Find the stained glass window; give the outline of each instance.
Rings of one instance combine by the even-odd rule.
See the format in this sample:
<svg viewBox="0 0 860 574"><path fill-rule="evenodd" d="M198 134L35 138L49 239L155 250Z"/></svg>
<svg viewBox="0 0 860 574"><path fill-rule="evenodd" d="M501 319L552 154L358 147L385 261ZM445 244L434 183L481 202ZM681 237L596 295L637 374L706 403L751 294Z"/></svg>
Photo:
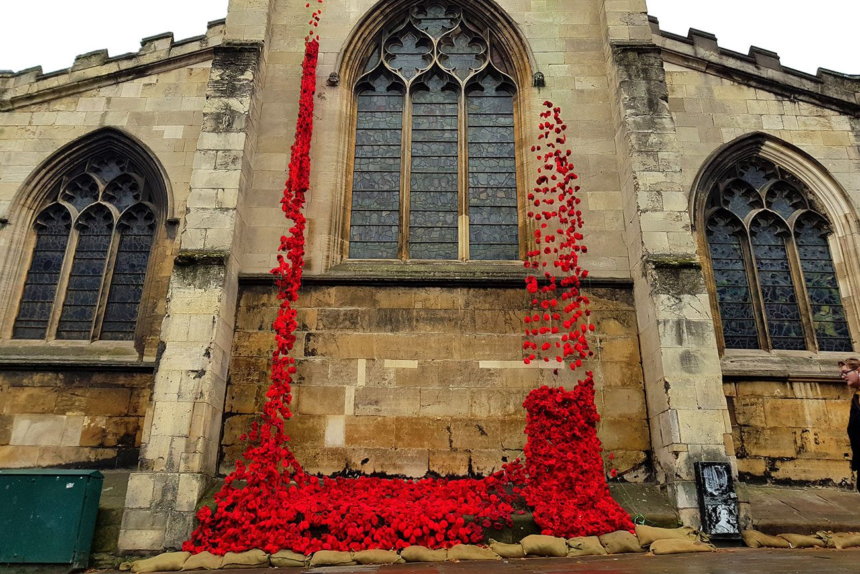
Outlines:
<svg viewBox="0 0 860 574"><path fill-rule="evenodd" d="M751 157L739 163L727 173L709 197L706 231L725 348L743 349L810 350L850 352L853 348L828 241L829 228L825 218L815 210L805 186L798 178L783 168L761 157Z"/></svg>
<svg viewBox="0 0 860 574"><path fill-rule="evenodd" d="M505 84L501 77L487 74L472 86L467 98L468 114L470 258L478 260L507 260L517 259L519 255L516 173L516 159L514 143L513 96L511 86Z"/></svg>
<svg viewBox="0 0 860 574"><path fill-rule="evenodd" d="M13 331L13 339L93 340L98 339L129 340L133 337L157 220L145 179L131 160L113 152L105 152L71 168L61 180L53 202L37 217L35 225L35 245Z"/></svg>
<svg viewBox="0 0 860 574"><path fill-rule="evenodd" d="M707 235L721 316L726 347L742 349L755 349L759 347L754 311L742 244L743 227L740 221L729 213L718 212L708 221Z"/></svg>
<svg viewBox="0 0 860 574"><path fill-rule="evenodd" d="M820 217L809 214L800 218L795 225L795 236L808 297L810 301L815 333L820 350L848 352L853 351L845 313L840 294L830 249L827 239L829 229L825 221Z"/></svg>
<svg viewBox="0 0 860 574"><path fill-rule="evenodd" d="M68 209L61 205L54 204L43 211L36 221L36 230L37 238L19 309L14 328L13 337L20 339L39 339L45 337L51 312L53 305L66 251L72 219Z"/></svg>
<svg viewBox="0 0 860 574"><path fill-rule="evenodd" d="M146 205L138 204L124 214L118 225L120 239L101 331L101 338L108 340L132 340L150 255L155 224L155 215Z"/></svg>
<svg viewBox="0 0 860 574"><path fill-rule="evenodd" d="M503 51L496 46L491 31L473 24L460 8L432 0L414 6L405 17L383 32L356 86L358 104L349 237L349 257L353 259L474 260L515 260L519 258L516 161L514 147L514 110L515 82L508 74Z"/></svg>
<svg viewBox="0 0 860 574"><path fill-rule="evenodd" d="M753 251L768 328L774 349L801 350L805 348L804 334L793 280L790 269L786 242L788 235L788 228L779 220L771 215L765 215L754 220L751 230L751 236Z"/></svg>

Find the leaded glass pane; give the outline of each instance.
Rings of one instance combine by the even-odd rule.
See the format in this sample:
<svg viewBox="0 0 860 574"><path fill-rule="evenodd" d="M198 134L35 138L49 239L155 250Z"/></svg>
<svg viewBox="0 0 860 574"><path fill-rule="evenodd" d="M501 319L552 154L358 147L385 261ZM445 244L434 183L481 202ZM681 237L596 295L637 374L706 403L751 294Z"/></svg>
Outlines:
<svg viewBox="0 0 860 574"><path fill-rule="evenodd" d="M365 90L359 94L350 230L350 258L397 258L399 238L401 159L401 140L403 116L403 95L400 86L385 74L380 74L369 82Z"/></svg>
<svg viewBox="0 0 860 574"><path fill-rule="evenodd" d="M48 208L38 217L35 225L37 238L20 305L13 330L13 339L44 339L46 334L71 228L71 216L66 208L57 203Z"/></svg>
<svg viewBox="0 0 860 574"><path fill-rule="evenodd" d="M428 68L432 62L433 56L432 42L423 34L410 26L403 32L396 37L391 38L385 48L388 55L388 63L392 69L397 70L405 79L410 79L416 76L419 72Z"/></svg>
<svg viewBox="0 0 860 574"><path fill-rule="evenodd" d="M747 183L741 180L733 180L724 189L722 195L722 206L729 210L743 220L749 213L763 207L761 198L756 190Z"/></svg>
<svg viewBox="0 0 860 574"><path fill-rule="evenodd" d="M66 292L65 299L57 331L57 339L90 339L95 313L98 303L104 269L113 231L113 217L108 209L102 205L97 205L82 214L75 225L79 231L78 242Z"/></svg>
<svg viewBox="0 0 860 574"><path fill-rule="evenodd" d="M484 39L461 30L454 34L445 36L439 44L440 54L439 60L444 68L464 80L474 71L480 69L486 59L487 46Z"/></svg>
<svg viewBox="0 0 860 574"><path fill-rule="evenodd" d="M142 199L142 184L136 178L129 174L122 174L111 181L106 187L104 193L105 200L113 204L120 212Z"/></svg>
<svg viewBox="0 0 860 574"><path fill-rule="evenodd" d="M786 243L787 229L772 214L756 218L751 227L751 240L764 306L765 314L773 348L784 350L804 350L806 346L795 289L790 271Z"/></svg>
<svg viewBox="0 0 860 574"><path fill-rule="evenodd" d="M413 138L411 170L409 256L416 259L456 259L458 255L458 139L457 135L458 95L449 77L437 71L430 75L416 91L413 96Z"/></svg>
<svg viewBox="0 0 860 574"><path fill-rule="evenodd" d="M819 350L849 352L854 351L839 290L827 237L828 231L824 221L817 216L805 216L798 221L795 228L795 237L813 317L816 338Z"/></svg>
<svg viewBox="0 0 860 574"><path fill-rule="evenodd" d="M498 78L486 73L477 83L470 86L467 99L469 155L469 224L470 258L475 260L498 259L514 260L519 258L519 242L516 195L516 158L514 153L513 98L511 90Z"/></svg>
<svg viewBox="0 0 860 574"><path fill-rule="evenodd" d="M84 173L67 182L61 194L61 198L74 206L80 212L98 200L99 192L99 188L97 182L91 175Z"/></svg>
<svg viewBox="0 0 860 574"><path fill-rule="evenodd" d="M456 8L452 7L445 7L439 4L430 4L429 6L416 8L415 13L418 28L437 38L443 33L453 29L456 25L458 17L458 12Z"/></svg>
<svg viewBox="0 0 860 574"><path fill-rule="evenodd" d="M708 221L707 236L717 293L718 303L726 347L734 349L759 349L759 343L748 277L745 269L742 245L742 228L739 221L726 213L717 213Z"/></svg>
<svg viewBox="0 0 860 574"><path fill-rule="evenodd" d="M101 339L110 340L133 340L155 227L155 216L148 207L138 204L128 210L122 217L117 227L120 234L120 239L102 326Z"/></svg>
<svg viewBox="0 0 860 574"><path fill-rule="evenodd" d="M743 161L738 166L738 173L741 178L756 189L761 189L764 184L777 177L776 168L772 163L759 157L754 157Z"/></svg>
<svg viewBox="0 0 860 574"><path fill-rule="evenodd" d="M806 202L800 192L792 186L784 182L777 182L768 190L766 198L768 208L781 215L784 219L788 219L795 211L802 209L806 209Z"/></svg>
<svg viewBox="0 0 860 574"><path fill-rule="evenodd" d="M101 178L103 182L109 182L127 170L129 166L128 159L112 152L108 152L90 161L87 171L96 175Z"/></svg>

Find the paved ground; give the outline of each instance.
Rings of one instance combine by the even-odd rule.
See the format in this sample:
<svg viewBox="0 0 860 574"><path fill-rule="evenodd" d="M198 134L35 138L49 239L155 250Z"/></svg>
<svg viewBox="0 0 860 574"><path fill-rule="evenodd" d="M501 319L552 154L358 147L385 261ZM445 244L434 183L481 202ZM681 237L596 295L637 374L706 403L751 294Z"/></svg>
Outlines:
<svg viewBox="0 0 860 574"><path fill-rule="evenodd" d="M278 572L285 574L304 572L319 574L373 573L384 574L496 574L561 574L566 573L589 574L798 574L806 573L825 574L847 572L860 572L860 549L844 550L775 550L739 548L710 553L663 556L654 556L642 554L571 559L532 559L497 562L474 562L423 564L407 564L388 566L362 566L318 568L300 571L296 569L224 570L218 574L271 574Z"/></svg>

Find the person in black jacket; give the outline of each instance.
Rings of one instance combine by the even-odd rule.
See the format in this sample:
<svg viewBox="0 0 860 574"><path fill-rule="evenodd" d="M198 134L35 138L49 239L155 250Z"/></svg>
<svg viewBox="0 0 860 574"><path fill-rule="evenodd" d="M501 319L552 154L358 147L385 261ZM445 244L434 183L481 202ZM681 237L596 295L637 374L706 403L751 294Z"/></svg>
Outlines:
<svg viewBox="0 0 860 574"><path fill-rule="evenodd" d="M860 392L860 361L856 358L849 358L842 362L837 363L840 369L840 375L850 389L854 391L851 400L849 424L847 429L852 451L852 461L851 466L853 471L858 473L857 487L860 491Z"/></svg>

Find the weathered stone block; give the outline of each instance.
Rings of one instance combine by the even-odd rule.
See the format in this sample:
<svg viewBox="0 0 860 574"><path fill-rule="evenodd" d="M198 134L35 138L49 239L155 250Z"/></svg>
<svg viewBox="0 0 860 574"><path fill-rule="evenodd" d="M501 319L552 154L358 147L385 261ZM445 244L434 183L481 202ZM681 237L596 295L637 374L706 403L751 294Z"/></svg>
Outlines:
<svg viewBox="0 0 860 574"><path fill-rule="evenodd" d="M463 477L468 476L470 464L470 454L467 452L459 452L446 449L435 451L431 450L429 454L429 469L431 473L435 473L442 476Z"/></svg>
<svg viewBox="0 0 860 574"><path fill-rule="evenodd" d="M303 414L316 415L341 414L345 414L345 387L332 387L302 386L298 388L298 399L296 407L296 412Z"/></svg>
<svg viewBox="0 0 860 574"><path fill-rule="evenodd" d="M420 389L395 389L368 387L355 389L355 415L398 416L418 416L420 409Z"/></svg>
<svg viewBox="0 0 860 574"><path fill-rule="evenodd" d="M395 421L395 447L402 448L441 449L450 447L451 440L451 431L450 426L446 420L425 418L426 417L397 417Z"/></svg>
<svg viewBox="0 0 860 574"><path fill-rule="evenodd" d="M347 447L395 447L395 426L396 418L385 416L352 416L345 419L345 443Z"/></svg>

